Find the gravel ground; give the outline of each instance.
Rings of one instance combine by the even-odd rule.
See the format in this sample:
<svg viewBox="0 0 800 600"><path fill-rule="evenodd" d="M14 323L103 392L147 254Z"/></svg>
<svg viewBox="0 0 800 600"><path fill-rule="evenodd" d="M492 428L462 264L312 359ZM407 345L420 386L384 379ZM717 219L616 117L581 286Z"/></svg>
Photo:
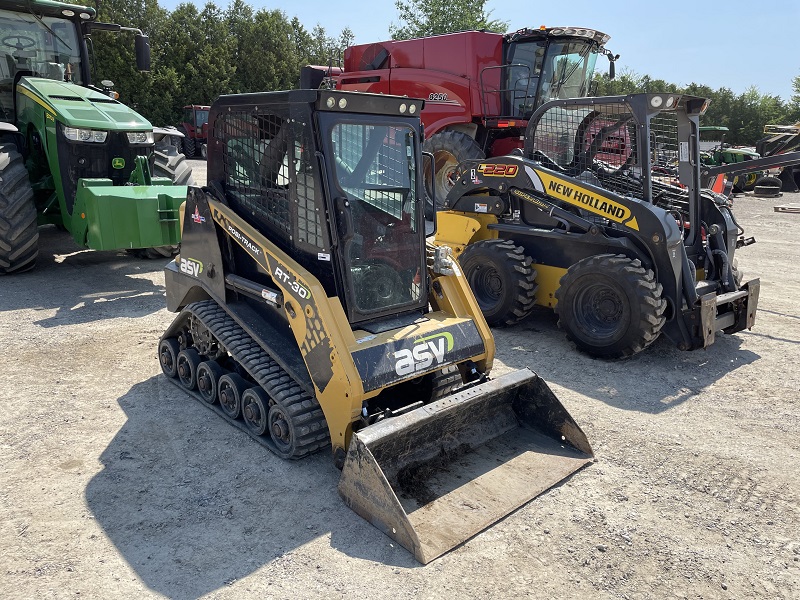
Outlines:
<svg viewBox="0 0 800 600"><path fill-rule="evenodd" d="M800 345L800 215L773 213L774 204L800 204L800 195L775 199L737 198L736 217L758 243L741 251L738 263L747 277L761 277L760 313L754 330L720 338L709 350L682 354L664 339L631 360L604 363L578 354L564 338L551 313L542 310L514 328L497 330L497 374L528 365L544 378L588 435L598 461L448 554L423 568L404 550L345 507L336 493L337 473L327 453L289 464L275 457L164 380L155 357L156 341L174 317L165 310L163 265L118 254L83 251L54 228L42 228L40 265L30 274L0 279L0 341L6 357L0 380L0 596L7 598L211 597L216 598L555 598L800 598L800 408L798 404ZM203 163L192 160L201 181Z"/></svg>

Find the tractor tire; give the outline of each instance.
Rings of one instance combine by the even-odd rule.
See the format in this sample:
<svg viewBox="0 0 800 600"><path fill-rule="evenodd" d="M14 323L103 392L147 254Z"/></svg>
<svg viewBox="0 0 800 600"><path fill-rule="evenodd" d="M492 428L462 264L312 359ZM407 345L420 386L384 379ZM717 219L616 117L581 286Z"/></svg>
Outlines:
<svg viewBox="0 0 800 600"><path fill-rule="evenodd" d="M527 317L535 306L536 272L533 268L531 258L526 256L521 246L516 246L511 240L491 239L468 245L458 260L488 325L493 326L511 325Z"/></svg>
<svg viewBox="0 0 800 600"><path fill-rule="evenodd" d="M153 172L153 176L165 177L169 177L172 181L174 185L194 185L194 181L192 175L192 170L183 154L179 153L177 148L173 146L163 146L155 150L155 160Z"/></svg>
<svg viewBox="0 0 800 600"><path fill-rule="evenodd" d="M763 176L757 180L753 189L753 195L760 197L776 197L781 195L782 182L779 178L770 176Z"/></svg>
<svg viewBox="0 0 800 600"><path fill-rule="evenodd" d="M38 255L38 234L37 212L33 197L33 191L21 156L13 143L0 144L0 274L20 273L33 268Z"/></svg>
<svg viewBox="0 0 800 600"><path fill-rule="evenodd" d="M561 279L559 288L555 294L557 302L555 311L559 319L559 326L566 331L567 338L575 344L579 350L596 357L609 359L628 357L641 351L657 339L666 320L664 314L667 304L661 296L662 286L656 282L653 271L644 268L639 260L620 255L603 254L586 258L572 265Z"/></svg>
<svg viewBox="0 0 800 600"><path fill-rule="evenodd" d="M160 177L168 177L172 180L174 185L194 185L191 168L186 161L185 156L179 152L176 147L169 145L164 145L156 148L153 175ZM128 252L138 258L158 260L175 256L178 252L178 246L162 246L130 250Z"/></svg>
<svg viewBox="0 0 800 600"><path fill-rule="evenodd" d="M187 136L183 140L183 152L187 158L193 158L196 154L197 147L195 139Z"/></svg>
<svg viewBox="0 0 800 600"><path fill-rule="evenodd" d="M434 188L435 196L431 195L431 190L427 190L426 201L428 213L433 211L435 197L435 210L439 210L444 206L447 195L454 185L453 177L460 162L471 159L480 160L485 158L485 154L475 140L463 133L455 131L444 131L435 134L426 139L423 145L423 150L432 154L434 158ZM424 175L426 186L430 179L430 174L426 171Z"/></svg>

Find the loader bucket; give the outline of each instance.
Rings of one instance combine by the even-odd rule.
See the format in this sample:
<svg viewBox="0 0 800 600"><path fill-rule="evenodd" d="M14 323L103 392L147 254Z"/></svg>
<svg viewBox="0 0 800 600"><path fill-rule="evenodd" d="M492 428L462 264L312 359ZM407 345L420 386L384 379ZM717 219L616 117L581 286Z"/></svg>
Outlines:
<svg viewBox="0 0 800 600"><path fill-rule="evenodd" d="M414 554L418 561L425 564L465 541L551 487L592 460L593 452L584 434L542 379L526 368L468 389L400 416L384 420L353 434L338 488L343 499L353 510Z"/></svg>

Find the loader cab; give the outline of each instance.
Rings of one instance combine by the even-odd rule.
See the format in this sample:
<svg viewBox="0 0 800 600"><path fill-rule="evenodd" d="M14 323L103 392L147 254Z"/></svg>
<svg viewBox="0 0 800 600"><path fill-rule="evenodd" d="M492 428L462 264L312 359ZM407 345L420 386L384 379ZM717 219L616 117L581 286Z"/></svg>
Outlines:
<svg viewBox="0 0 800 600"><path fill-rule="evenodd" d="M603 45L609 38L607 34L584 28L552 28L536 30L522 30L506 36L505 57L506 96L503 110L512 118L528 119L535 109L550 100L588 96L598 54L604 53Z"/></svg>
<svg viewBox="0 0 800 600"><path fill-rule="evenodd" d="M324 285L327 295L340 297L350 323L364 323L402 314L419 316L429 306L424 283L425 272L424 197L421 176L421 130L418 116L423 104L420 100L359 93L297 90L286 92L223 97L212 107L209 182L219 182L232 208L292 256ZM228 98L236 103L249 99L243 105L227 106ZM247 273L248 277L258 280L258 273Z"/></svg>

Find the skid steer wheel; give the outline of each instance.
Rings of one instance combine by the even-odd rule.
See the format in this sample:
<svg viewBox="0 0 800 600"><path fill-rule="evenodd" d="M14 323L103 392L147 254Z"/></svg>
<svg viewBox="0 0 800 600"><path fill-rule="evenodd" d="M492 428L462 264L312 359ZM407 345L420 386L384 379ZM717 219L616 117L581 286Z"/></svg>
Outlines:
<svg viewBox="0 0 800 600"><path fill-rule="evenodd" d="M436 210L442 209L448 192L454 187L457 167L460 162L471 159L478 160L485 158L485 154L475 140L463 133L454 131L443 131L435 134L426 139L423 146L423 150L432 154L434 158L434 182L435 188ZM426 190L426 214L430 215L434 209L431 190ZM427 168L423 178L427 185L430 180L430 175Z"/></svg>
<svg viewBox="0 0 800 600"><path fill-rule="evenodd" d="M466 278L489 326L510 325L526 317L534 307L536 286L535 282L536 272L532 267L532 260L524 254L523 248L517 246L510 240L493 239L481 241L468 246L459 259Z"/></svg>
<svg viewBox="0 0 800 600"><path fill-rule="evenodd" d="M268 395L262 388L254 387L245 391L242 397L242 415L245 423L250 430L257 435L262 435L266 433L268 424L268 417L270 406L270 400Z"/></svg>
<svg viewBox="0 0 800 600"><path fill-rule="evenodd" d="M159 360L162 370L167 377L174 378L178 375L177 364L177 359L180 349L178 341L174 338L162 339L159 345Z"/></svg>
<svg viewBox="0 0 800 600"><path fill-rule="evenodd" d="M618 358L630 356L642 350L658 337L665 321L666 301L661 298L662 286L656 282L652 270L645 269L639 260L620 255L605 254L586 258L571 266L560 281L560 286L555 295L557 302L555 310L559 318L559 326L566 330L567 336L580 350L597 357L606 358Z"/></svg>
<svg viewBox="0 0 800 600"><path fill-rule="evenodd" d="M33 196L33 191L21 156L14 143L0 143L0 274L22 273L34 267L38 254L38 234L37 213Z"/></svg>
<svg viewBox="0 0 800 600"><path fill-rule="evenodd" d="M235 373L228 373L219 378L218 385L218 398L222 409L228 417L235 419L239 417L241 413L242 397L245 391L252 385L239 375Z"/></svg>
<svg viewBox="0 0 800 600"><path fill-rule="evenodd" d="M201 361L199 353L194 348L188 348L179 352L177 358L177 372L179 380L184 387L189 390L194 390L197 386L197 373L198 367Z"/></svg>
<svg viewBox="0 0 800 600"><path fill-rule="evenodd" d="M208 404L216 404L217 398L219 380L225 372L220 365L213 361L204 361L199 364L197 371L197 387L200 395L204 402Z"/></svg>

